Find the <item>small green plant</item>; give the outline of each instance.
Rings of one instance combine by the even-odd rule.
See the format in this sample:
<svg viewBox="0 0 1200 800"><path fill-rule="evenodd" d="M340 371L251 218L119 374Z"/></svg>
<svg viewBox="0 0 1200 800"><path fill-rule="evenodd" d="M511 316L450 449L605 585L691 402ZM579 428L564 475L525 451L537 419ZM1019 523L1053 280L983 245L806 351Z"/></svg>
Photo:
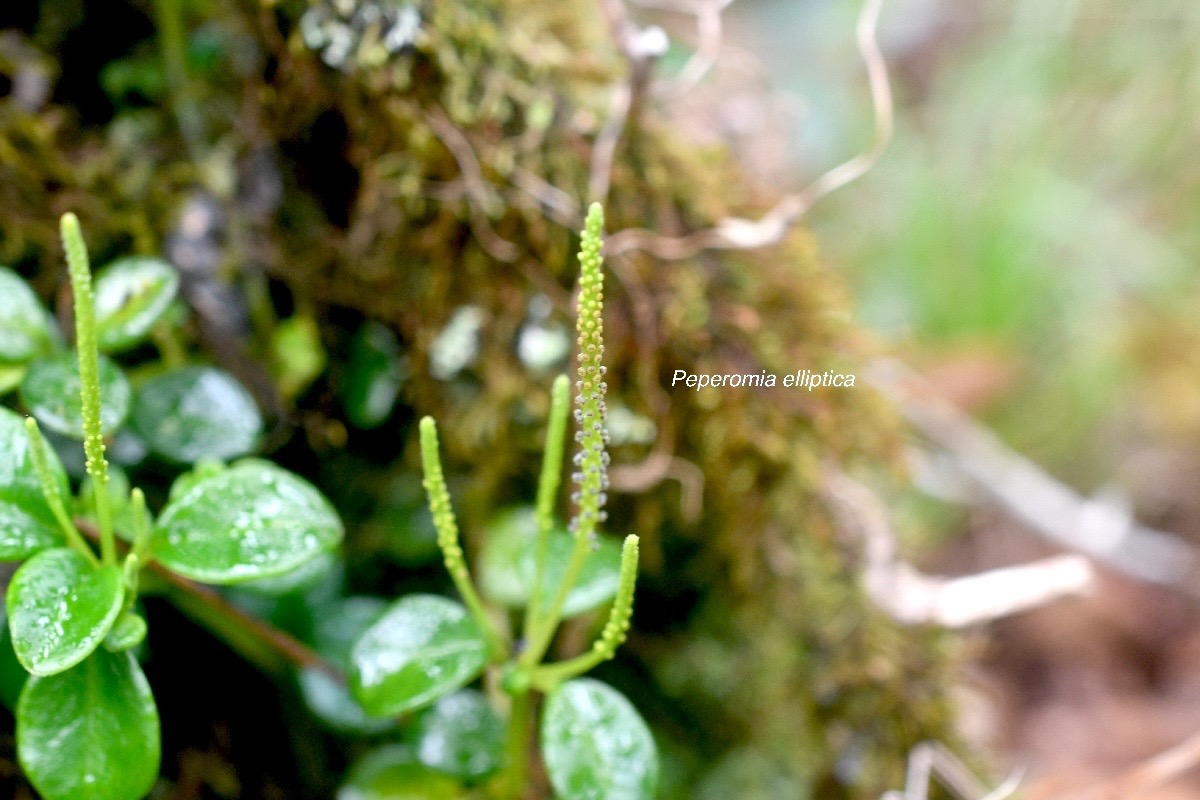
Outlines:
<svg viewBox="0 0 1200 800"><path fill-rule="evenodd" d="M204 459L226 460L252 452L262 431L262 420L253 399L231 375L212 366L188 364L177 321L187 313L176 299L180 277L169 263L153 257L124 257L107 265L86 285L94 303L89 313L90 345L97 351L95 377L100 392L100 433L112 439L117 462L132 467L149 453L172 464L192 464ZM52 318L20 275L0 266L0 396L17 389L20 402L59 446L84 437L81 363L66 346ZM136 388L112 356L139 348L147 339L157 346L162 358L139 369ZM81 248L72 258L87 260Z"/></svg>
<svg viewBox="0 0 1200 800"><path fill-rule="evenodd" d="M8 633L16 660L29 674L16 705L18 757L30 781L47 800L132 800L145 796L156 779L161 754L157 705L133 651L146 636L146 623L136 610L143 569L152 564L164 574L212 584L230 584L271 578L301 571L339 545L343 525L326 499L308 482L268 462L250 458L227 466L211 460L179 478L156 519L149 511L141 489L118 486L110 474L105 442L126 418L132 389L119 369L101 354L133 346L150 332L172 300L177 282L168 264L145 260L118 262L99 276L95 288L78 220L68 213L60 223L74 297L75 354L67 353L33 294L15 274L0 269L0 356L10 376L21 372L21 398L32 418L0 407L0 559L23 562L12 578L6 594ZM257 437L258 417L252 406L214 416L212 397L229 397L223 373L200 367L180 367L148 379L140 385L142 423L137 428L157 453L178 463L243 454ZM78 497L73 496L62 462L43 436L41 426L82 439L88 477ZM241 415L242 428L227 424Z"/></svg>
<svg viewBox="0 0 1200 800"><path fill-rule="evenodd" d="M359 617L363 631L348 650L350 690L367 719L420 712L406 744L391 744L369 754L349 775L347 796L381 796L383 785L428 797L458 797L462 787L492 774L488 789L505 798L527 797L537 698L544 694L540 717L540 753L555 796L564 800L647 800L655 795L658 772L657 749L647 726L628 699L604 683L581 676L614 654L629 628L638 562L638 537L629 535L620 549L597 533L605 518L608 455L606 447L601 238L603 211L593 204L582 233L578 309L578 375L574 408L578 451L574 458L575 514L566 531L555 524L555 510L571 402L567 375L554 381L546 443L535 509L508 513L490 532L479 562L480 579L477 587L468 568L439 455L437 425L429 416L419 422L425 486L443 560L462 602L431 594L408 595ZM583 654L558 663L543 663L561 621L612 600L607 621L591 648ZM524 609L520 637L511 636L484 604L484 597L496 605ZM478 691L462 688L487 672L492 678L492 704ZM508 732L502 731L505 706Z"/></svg>

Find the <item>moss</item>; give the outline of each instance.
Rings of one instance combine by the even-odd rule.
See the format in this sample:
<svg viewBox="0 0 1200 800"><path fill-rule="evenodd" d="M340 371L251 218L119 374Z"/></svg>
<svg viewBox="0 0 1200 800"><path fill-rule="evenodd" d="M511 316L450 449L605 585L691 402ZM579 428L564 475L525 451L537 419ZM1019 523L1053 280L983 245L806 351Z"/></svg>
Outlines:
<svg viewBox="0 0 1200 800"><path fill-rule="evenodd" d="M75 208L97 253L159 250L186 198L201 188L219 198L230 217L227 262L253 264L342 325L361 316L383 321L398 332L415 367L398 420L436 412L450 471L470 476L459 504L466 531L477 531L496 508L531 497L549 381L523 367L513 347L533 295L545 293L568 319L575 224L561 225L514 185L522 172L537 175L577 199L586 193L589 147L607 112L609 85L623 70L591 2L512 0L420 3L414 45L381 55L372 38L334 69L304 41L302 2L266 6L216 0L199 6L225 48L198 88L215 154L198 166L190 162L165 109L126 110L103 126L77 126L69 108L52 105L31 112L0 100L0 188L7 211L0 223L0 258L43 272L39 285L48 292L58 272L54 219ZM895 465L899 426L887 406L869 390L670 390L671 373L854 370L871 354L871 343L850 318L840 282L823 266L809 235L798 230L776 247L756 252L711 252L665 264L639 252L614 259L607 310L609 382L617 401L654 420L670 451L704 474L700 518L685 513L689 497L673 477L613 498L610 530L641 535L646 578L640 590L631 645L661 726L677 725L701 765L726 752L753 752L777 765L801 796L866 797L901 784L906 750L925 738L950 739L953 641L934 631L902 630L871 608L813 490L821 461ZM609 230L637 226L675 234L710 225L727 214L758 216L774 198L750 185L726 151L689 142L649 105L643 105L620 142L608 208ZM455 378L437 381L424 369L439 331L465 303L484 311L479 359ZM244 192L263 151L287 166L279 207L263 212ZM460 165L431 120L441 115L463 133L486 183L464 187ZM521 253L512 263L494 259L473 229L466 194L478 190L488 225ZM300 400L308 417L338 413L319 388ZM415 425L394 442L407 470L415 466ZM616 452L615 464L640 462L653 449L629 444ZM347 19L329 4L319 20Z"/></svg>

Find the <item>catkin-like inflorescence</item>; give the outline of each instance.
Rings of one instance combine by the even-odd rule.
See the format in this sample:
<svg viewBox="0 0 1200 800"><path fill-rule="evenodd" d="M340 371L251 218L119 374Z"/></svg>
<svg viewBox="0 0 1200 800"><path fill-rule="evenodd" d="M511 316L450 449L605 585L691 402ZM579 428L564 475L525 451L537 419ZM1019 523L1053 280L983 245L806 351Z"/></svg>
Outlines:
<svg viewBox="0 0 1200 800"><path fill-rule="evenodd" d="M445 565L452 578L458 580L467 578L467 571L463 551L460 544L458 526L445 480L440 459L436 424L432 418L426 417L420 421L420 437L424 479L423 484L427 494L430 510L437 533L438 545L442 552Z"/></svg>
<svg viewBox="0 0 1200 800"><path fill-rule="evenodd" d="M603 299L602 244L603 208L596 202L590 208L582 235L579 258L581 269L577 322L578 367L575 403L575 417L578 427L576 439L580 447L574 459L573 481L578 487L572 497L577 506L577 514L570 524L574 535L591 536L605 519L604 508L608 486L607 469L608 465L605 393L607 388L605 381L603 330Z"/></svg>
<svg viewBox="0 0 1200 800"><path fill-rule="evenodd" d="M630 625L639 556L639 538L635 535L630 535L625 538L622 553L618 590L611 608L609 618L599 638L593 645L593 650L601 659L609 659L613 657L617 648L625 641Z"/></svg>
<svg viewBox="0 0 1200 800"><path fill-rule="evenodd" d="M78 220L74 214L68 213L61 218L60 227L74 299L76 346L79 362L81 404L87 472L101 489L107 485L107 465L104 459L105 447L103 440L100 412L101 400L99 395L98 356L95 328L95 309L89 260Z"/></svg>

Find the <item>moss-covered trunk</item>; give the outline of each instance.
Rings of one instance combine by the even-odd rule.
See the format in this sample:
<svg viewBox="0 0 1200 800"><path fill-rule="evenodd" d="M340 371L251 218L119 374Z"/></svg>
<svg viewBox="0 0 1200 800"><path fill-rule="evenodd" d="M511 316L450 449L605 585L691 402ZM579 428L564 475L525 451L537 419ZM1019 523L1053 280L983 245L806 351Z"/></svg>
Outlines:
<svg viewBox="0 0 1200 800"><path fill-rule="evenodd" d="M272 315L296 310L317 316L336 367L290 403L275 396L286 457L308 464L316 451L330 493L367 510L374 502L346 490L346 468L363 471L351 484L374 487L390 474L412 472L417 415L437 413L450 463L472 480L460 483L466 529L477 532L498 507L530 500L548 394L548 374L523 362L516 343L525 325L568 323L577 209L586 195L592 144L607 116L611 87L627 70L591 0L267 3L202 0L188 4L183 22L191 34L189 91L164 83L149 2L43 0L38 13L8 20L19 28L0 48L0 66L15 88L43 63L56 91L43 101L13 92L0 100L0 258L34 276L43 292L52 292L60 272L55 226L61 211L78 212L96 255L170 250L197 282L220 280L248 290L245 324L209 325L205 339L221 359L266 353ZM711 797L866 797L900 783L907 749L922 739L949 737L952 643L933 631L901 630L869 605L813 487L822 461L892 463L899 436L890 410L867 389L687 389L671 385L673 374L856 370L872 347L850 318L838 279L821 265L811 238L797 230L776 246L753 252L710 251L669 263L637 251L613 258L607 362L614 403L654 422L657 435L616 447L610 529L642 536L644 565L629 653L608 671L646 710L675 757L676 796L697 796L699 780ZM709 226L728 214L757 217L773 198L747 182L725 151L691 143L649 98L637 104L618 146L608 202L609 229L640 227L675 235ZM383 321L398 333L411 367L400 410L382 432L346 431L336 399L338 355L361 318ZM477 308L479 355L451 374L431 375L430 356L455 311ZM201 138L190 149L179 134L173 101L194 104ZM196 200L204 197L219 224L207 230ZM139 20L112 40L107 20ZM80 69L108 88L98 95Z"/></svg>

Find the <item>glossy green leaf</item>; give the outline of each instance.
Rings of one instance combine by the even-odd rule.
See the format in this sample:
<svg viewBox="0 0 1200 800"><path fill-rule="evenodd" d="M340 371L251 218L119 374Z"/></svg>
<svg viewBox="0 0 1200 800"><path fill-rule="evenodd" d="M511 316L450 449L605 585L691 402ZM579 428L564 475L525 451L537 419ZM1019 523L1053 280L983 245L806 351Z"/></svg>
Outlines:
<svg viewBox="0 0 1200 800"><path fill-rule="evenodd" d="M25 375L28 367L24 364L4 364L0 363L0 397L18 388Z"/></svg>
<svg viewBox="0 0 1200 800"><path fill-rule="evenodd" d="M390 482L388 486L377 498L377 504L370 517L361 527L358 541L368 548L381 550L391 559L407 567L416 567L441 561L441 551L437 543L437 533L420 478L410 473L398 473Z"/></svg>
<svg viewBox="0 0 1200 800"><path fill-rule="evenodd" d="M15 712L19 695L30 676L17 659L13 649L11 634L7 621L7 615L5 607L0 607L0 701L11 711Z"/></svg>
<svg viewBox="0 0 1200 800"><path fill-rule="evenodd" d="M397 600L380 619L371 626L358 641L351 654L351 687L364 709L376 716L395 715L421 707L466 684L482 672L488 660L488 643L478 625L461 604L436 595L411 595Z"/></svg>
<svg viewBox="0 0 1200 800"><path fill-rule="evenodd" d="M343 732L368 735L379 733L395 728L395 719L388 717L374 717L368 714L351 694L347 686L319 670L310 668L300 671L299 683L303 698L314 715L332 729ZM316 619L314 629L314 647L325 659L339 668L346 669L350 666L350 655L354 644L362 634L386 612L388 604L379 597L348 597L326 609Z"/></svg>
<svg viewBox="0 0 1200 800"><path fill-rule="evenodd" d="M480 584L483 593L494 602L513 608L521 608L527 604L535 574L535 541L537 526L533 508L519 508L503 513L487 528L479 564ZM598 607L614 597L619 583L621 547L609 538L600 537L586 558L575 583L564 602L563 617L570 617ZM546 566L542 589L543 608L549 607L567 568L574 545L573 537L564 529L557 528L551 532L548 545Z"/></svg>
<svg viewBox="0 0 1200 800"><path fill-rule="evenodd" d="M304 392L325 370L327 355L321 341L319 326L315 318L309 314L298 313L278 324L273 332L271 340L272 366L276 384L285 398L294 399Z"/></svg>
<svg viewBox="0 0 1200 800"><path fill-rule="evenodd" d="M342 599L324 610L314 624L313 639L314 647L328 660L340 668L350 668L352 650L362 635L388 611L389 604L385 599L369 596L351 596Z"/></svg>
<svg viewBox="0 0 1200 800"><path fill-rule="evenodd" d="M148 257L129 257L117 260L98 272L94 283L97 343L101 352L113 352L128 349L142 340L169 307L177 292L179 285L178 273L171 265L161 259Z"/></svg>
<svg viewBox="0 0 1200 800"><path fill-rule="evenodd" d="M110 439L106 448L106 455L111 464L115 464L127 467L134 467L140 465L145 459L149 453L149 448L142 438L133 432L127 427L122 427Z"/></svg>
<svg viewBox="0 0 1200 800"><path fill-rule="evenodd" d="M133 405L131 427L143 438L154 453L172 461L191 464L204 459L226 460L246 454L254 449L262 429L262 418L252 397L230 374L211 367L188 366L152 377L139 386Z"/></svg>
<svg viewBox="0 0 1200 800"><path fill-rule="evenodd" d="M498 770L504 762L505 725L482 692L472 689L463 689L443 697L421 713L415 723L411 741L417 760L431 768L468 782L474 782Z"/></svg>
<svg viewBox="0 0 1200 800"><path fill-rule="evenodd" d="M122 607L124 591L121 569L113 565L96 568L79 553L68 548L55 548L40 552L22 565L14 575L7 589L6 600L15 653L22 665L34 675L52 675L76 665L96 649L111 629Z"/></svg>
<svg viewBox="0 0 1200 800"><path fill-rule="evenodd" d="M279 598L304 591L325 581L330 572L338 569L338 556L331 552L323 552L304 562L288 572L239 583L238 589L244 593L252 593L268 597Z"/></svg>
<svg viewBox="0 0 1200 800"><path fill-rule="evenodd" d="M38 298L25 280L8 268L0 267L0 362L19 363L29 360L45 351L53 340L48 318Z"/></svg>
<svg viewBox="0 0 1200 800"><path fill-rule="evenodd" d="M29 441L22 417L9 409L0 407L0 560L17 560L26 558L41 550L61 544L63 537L42 491L29 448ZM48 461L62 498L69 497L68 481L62 464L51 448L46 448Z"/></svg>
<svg viewBox="0 0 1200 800"><path fill-rule="evenodd" d="M348 421L357 428L368 429L377 427L389 417L394 407L405 376L405 366L399 341L391 329L375 321L368 321L358 331L352 343L342 387L342 398Z"/></svg>
<svg viewBox="0 0 1200 800"><path fill-rule="evenodd" d="M78 364L74 354L66 353L49 358L36 360L31 363L20 387L21 401L44 428L81 440L83 435ZM122 425L128 415L131 401L131 387L119 367L110 360L102 356L99 360L102 429L106 434L113 432Z"/></svg>
<svg viewBox="0 0 1200 800"><path fill-rule="evenodd" d="M658 758L655 743L647 726L630 702L620 693L603 683L582 677L564 683L549 696L543 709L541 737L542 754L551 783L559 800L651 800L655 795L658 777Z"/></svg>
<svg viewBox="0 0 1200 800"><path fill-rule="evenodd" d="M108 651L116 653L135 648L143 642L147 633L147 624L143 617L133 612L126 612L119 617L104 640L104 646Z"/></svg>
<svg viewBox="0 0 1200 800"><path fill-rule="evenodd" d="M182 473L176 477L171 486L169 492L168 502L173 502L184 495L199 483L225 470L227 466L223 461L212 459L202 459L194 464L191 470Z"/></svg>
<svg viewBox="0 0 1200 800"><path fill-rule="evenodd" d="M401 745L392 745L372 751L353 767L337 795L337 800L452 800L464 796L463 787L456 781L416 762L410 749Z"/></svg>
<svg viewBox="0 0 1200 800"><path fill-rule="evenodd" d="M161 749L158 713L149 685L131 652L113 654L101 648L72 669L52 676L31 678L21 695L17 712L17 746L20 763L32 784L46 800L139 800L149 792L157 777Z"/></svg>
<svg viewBox="0 0 1200 800"><path fill-rule="evenodd" d="M151 547L157 559L175 572L206 583L231 583L284 574L338 545L344 532L335 510L315 487L292 473L262 461L246 461L200 481L167 505L155 525Z"/></svg>
<svg viewBox="0 0 1200 800"><path fill-rule="evenodd" d="M350 693L343 683L320 669L308 667L299 672L297 680L305 704L314 716L330 729L340 733L364 736L371 736L386 732L396 727L395 719L387 717L374 717L368 714Z"/></svg>

